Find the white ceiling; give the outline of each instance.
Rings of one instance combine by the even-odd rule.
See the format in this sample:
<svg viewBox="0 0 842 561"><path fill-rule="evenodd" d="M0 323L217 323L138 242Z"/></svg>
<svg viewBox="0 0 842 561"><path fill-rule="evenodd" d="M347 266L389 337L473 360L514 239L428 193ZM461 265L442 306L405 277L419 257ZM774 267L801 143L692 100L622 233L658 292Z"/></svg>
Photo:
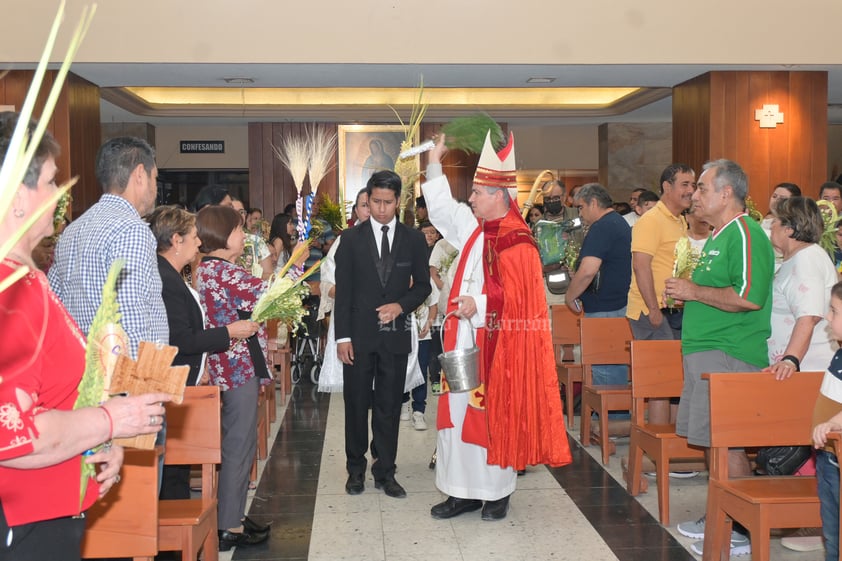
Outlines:
<svg viewBox="0 0 842 561"><path fill-rule="evenodd" d="M842 65L748 65L576 65L382 64L150 64L74 63L72 72L101 87L151 86L239 87L227 85L223 78L251 78L255 87L416 87L421 76L426 87L536 87L525 82L531 77L555 77L550 87L573 86L612 86L671 87L705 72L713 70L826 70L829 74L829 123L842 123ZM498 120L524 125L577 125L624 121L669 121L671 117L671 98L666 98L624 115L609 117L558 117L546 115L536 119L493 114ZM161 117L134 115L103 100L102 117L103 122L148 122L154 125L242 124L255 119L246 117ZM354 112L345 110L330 117L335 120L354 121ZM286 120L280 112L276 117L261 120Z"/></svg>

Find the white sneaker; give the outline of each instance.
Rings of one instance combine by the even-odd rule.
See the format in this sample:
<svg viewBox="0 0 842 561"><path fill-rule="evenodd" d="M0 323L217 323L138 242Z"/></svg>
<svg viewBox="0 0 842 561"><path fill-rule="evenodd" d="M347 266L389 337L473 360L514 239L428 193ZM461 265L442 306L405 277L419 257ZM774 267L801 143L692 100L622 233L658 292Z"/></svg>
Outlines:
<svg viewBox="0 0 842 561"><path fill-rule="evenodd" d="M696 471L669 471L669 477L676 479L684 479L693 478L699 475L700 472Z"/></svg>
<svg viewBox="0 0 842 561"><path fill-rule="evenodd" d="M799 529L781 539L782 546L788 549L795 551L804 552L815 551L823 549L822 533L820 528L799 528Z"/></svg>
<svg viewBox="0 0 842 561"><path fill-rule="evenodd" d="M411 404L408 400L407 402L402 404L401 409L400 421L409 421L411 418Z"/></svg>
<svg viewBox="0 0 842 561"><path fill-rule="evenodd" d="M694 539L704 539L705 521L705 516L702 516L701 518L695 521L691 521L679 523L676 528L679 533L687 537Z"/></svg>
<svg viewBox="0 0 842 561"><path fill-rule="evenodd" d="M412 420L413 428L417 431L424 431L428 428L424 417L424 413L418 411L412 412Z"/></svg>
<svg viewBox="0 0 842 561"><path fill-rule="evenodd" d="M741 556L751 554L751 546L749 538L737 532L732 531L730 545L730 556ZM691 544L691 550L698 555L702 555L703 553L704 540L700 540Z"/></svg>
<svg viewBox="0 0 842 561"><path fill-rule="evenodd" d="M671 471L667 473L670 478L681 479L685 479L692 478L698 476L700 472L696 471ZM656 472L644 472L643 475L652 478L656 478L657 476Z"/></svg>

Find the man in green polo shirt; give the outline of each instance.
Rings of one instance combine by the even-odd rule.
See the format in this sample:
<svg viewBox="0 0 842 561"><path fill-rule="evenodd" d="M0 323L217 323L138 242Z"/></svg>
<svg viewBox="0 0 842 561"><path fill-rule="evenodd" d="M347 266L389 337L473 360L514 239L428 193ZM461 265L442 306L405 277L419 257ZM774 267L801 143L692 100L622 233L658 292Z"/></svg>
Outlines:
<svg viewBox="0 0 842 561"><path fill-rule="evenodd" d="M770 323L774 258L771 244L758 223L746 215L747 178L741 167L732 161L717 160L705 164L692 200L696 214L715 228L705 247L691 280L669 278L666 283L665 295L685 303L682 337L685 381L679 407L676 432L687 437L690 444L710 448L709 383L701 378L702 372L727 372L758 371L767 366L766 342L770 334ZM732 477L751 476L751 470L744 450L736 449L729 452L729 472ZM703 516L700 520L678 524L678 532L689 537L703 541L705 521ZM731 533L731 555L741 555L750 552L750 541L739 529ZM701 555L702 541L690 547Z"/></svg>

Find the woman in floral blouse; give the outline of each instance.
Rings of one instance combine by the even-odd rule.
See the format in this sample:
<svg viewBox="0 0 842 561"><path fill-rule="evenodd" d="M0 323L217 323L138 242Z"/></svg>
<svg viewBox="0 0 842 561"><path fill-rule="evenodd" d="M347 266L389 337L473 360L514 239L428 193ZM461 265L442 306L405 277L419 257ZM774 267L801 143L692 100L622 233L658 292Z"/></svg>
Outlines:
<svg viewBox="0 0 842 561"><path fill-rule="evenodd" d="M249 480L249 472L256 450L257 407L259 384L254 363L245 340L238 340L225 352L210 354L208 367L211 383L218 385L222 392L222 461L219 475L218 496L218 523L220 550L225 552L234 546L247 546L261 543L268 538L269 526L260 526L244 516ZM197 290L206 313L209 328L225 326L240 319L238 312L251 312L260 296L267 284L235 263L243 253L245 233L241 226L241 218L235 209L221 206L207 206L198 213L196 223L199 237L202 241L201 252L205 254L196 271ZM262 353L266 353L266 329L261 326L258 336Z"/></svg>

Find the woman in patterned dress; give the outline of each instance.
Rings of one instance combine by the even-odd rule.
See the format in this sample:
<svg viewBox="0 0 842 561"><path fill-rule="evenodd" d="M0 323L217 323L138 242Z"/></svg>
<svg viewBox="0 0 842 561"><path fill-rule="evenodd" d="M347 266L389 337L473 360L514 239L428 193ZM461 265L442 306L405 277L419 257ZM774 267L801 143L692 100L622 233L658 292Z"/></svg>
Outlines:
<svg viewBox="0 0 842 561"><path fill-rule="evenodd" d="M235 546L248 546L261 543L268 538L269 527L254 523L244 515L249 482L249 472L256 450L257 409L259 382L256 369L246 341L242 339L233 343L227 351L209 355L208 367L211 383L220 387L222 398L222 461L219 474L218 495L218 527L220 551L226 551ZM266 282L256 277L236 263L243 252L245 235L239 213L231 207L207 206L198 213L196 221L198 235L202 242L200 250L204 255L196 271L196 288L206 313L209 328L225 326L240 319L241 313L251 313L262 292L267 288ZM262 325L257 334L263 357L266 353L266 328Z"/></svg>

